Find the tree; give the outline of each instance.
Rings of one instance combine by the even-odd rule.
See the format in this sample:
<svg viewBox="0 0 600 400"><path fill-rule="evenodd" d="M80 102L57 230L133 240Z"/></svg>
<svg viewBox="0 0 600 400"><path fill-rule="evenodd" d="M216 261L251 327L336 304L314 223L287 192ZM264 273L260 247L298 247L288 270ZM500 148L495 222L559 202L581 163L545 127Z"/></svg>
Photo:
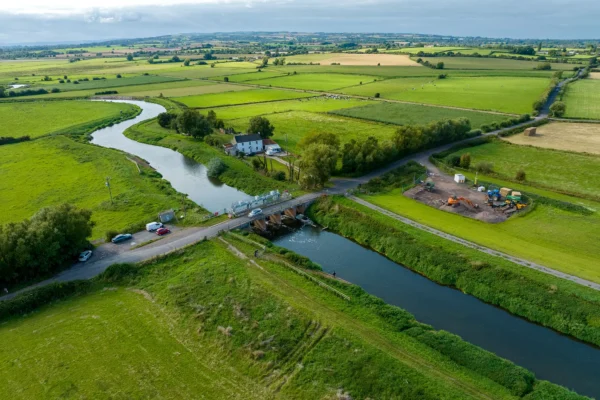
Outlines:
<svg viewBox="0 0 600 400"><path fill-rule="evenodd" d="M185 110L177 116L176 123L177 129L181 132L187 134L196 138L201 138L211 133L212 129L208 120L202 115L197 111L188 109Z"/></svg>
<svg viewBox="0 0 600 400"><path fill-rule="evenodd" d="M159 114L157 118L158 122L159 125L164 128L170 129L172 126L172 121L176 119L177 116L172 113L164 112Z"/></svg>
<svg viewBox="0 0 600 400"><path fill-rule="evenodd" d="M541 51L542 47L542 42L539 42L538 45L537 50L538 52Z"/></svg>
<svg viewBox="0 0 600 400"><path fill-rule="evenodd" d="M189 66L191 62L191 59L190 58L186 58L183 64L185 66Z"/></svg>
<svg viewBox="0 0 600 400"><path fill-rule="evenodd" d="M182 60L176 55L175 55L171 57L170 61L173 62L179 62Z"/></svg>
<svg viewBox="0 0 600 400"><path fill-rule="evenodd" d="M249 127L247 131L250 134L259 134L263 138L268 138L272 136L274 132L275 128L266 117L256 116L250 119L249 123Z"/></svg>
<svg viewBox="0 0 600 400"><path fill-rule="evenodd" d="M465 153L460 156L459 166L462 168L467 169L470 167L471 160L471 156L470 153Z"/></svg>
<svg viewBox="0 0 600 400"><path fill-rule="evenodd" d="M561 101L557 101L551 105L550 108L550 114L555 117L561 117L565 114L566 110L566 104Z"/></svg>
<svg viewBox="0 0 600 400"><path fill-rule="evenodd" d="M229 82L229 77L224 77L224 82Z"/></svg>
<svg viewBox="0 0 600 400"><path fill-rule="evenodd" d="M0 85L0 98L2 98L6 97L6 92L3 86L2 88Z"/></svg>
<svg viewBox="0 0 600 400"><path fill-rule="evenodd" d="M375 93L374 97L376 98L380 98L380 93L378 92L376 93Z"/></svg>
<svg viewBox="0 0 600 400"><path fill-rule="evenodd" d="M436 66L436 69L444 69L444 62L438 62Z"/></svg>
<svg viewBox="0 0 600 400"><path fill-rule="evenodd" d="M214 58L211 51L207 52L206 52L203 57L205 61L206 60L213 60Z"/></svg>
<svg viewBox="0 0 600 400"><path fill-rule="evenodd" d="M217 116L214 110L210 110L207 115L206 117L209 123L212 128L219 129L224 128L224 124L223 120L217 118Z"/></svg>
<svg viewBox="0 0 600 400"><path fill-rule="evenodd" d="M550 63L548 62L544 62L546 63L541 63L537 65L535 69L538 70L551 70L552 67Z"/></svg>
<svg viewBox="0 0 600 400"><path fill-rule="evenodd" d="M516 180L522 182L526 180L526 174L524 170L520 169L521 170L517 171L515 178Z"/></svg>
<svg viewBox="0 0 600 400"><path fill-rule="evenodd" d="M211 159L208 164L207 167L207 173L208 177L213 178L217 178L227 169L227 165L223 162L221 158L217 157Z"/></svg>
<svg viewBox="0 0 600 400"><path fill-rule="evenodd" d="M116 77L116 78L120 78L118 79L122 78L121 74L117 74Z"/></svg>
<svg viewBox="0 0 600 400"><path fill-rule="evenodd" d="M300 166L302 173L300 180L300 185L304 188L320 188L328 181L335 168L338 157L338 152L335 147L322 143L312 143L302 151L303 155L300 161Z"/></svg>
<svg viewBox="0 0 600 400"><path fill-rule="evenodd" d="M128 62L129 61L133 61L134 59L133 55L134 54L128 53L126 58Z"/></svg>

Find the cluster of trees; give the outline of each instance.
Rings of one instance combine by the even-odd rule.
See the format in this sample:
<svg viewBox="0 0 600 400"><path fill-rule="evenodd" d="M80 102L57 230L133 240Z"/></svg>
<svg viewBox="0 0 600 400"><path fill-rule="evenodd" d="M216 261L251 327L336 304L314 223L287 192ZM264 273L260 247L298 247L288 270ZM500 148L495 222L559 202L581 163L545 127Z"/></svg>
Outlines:
<svg viewBox="0 0 600 400"><path fill-rule="evenodd" d="M215 129L224 128L224 124L222 120L217 118L216 113L211 109L205 117L196 110L187 109L178 114L167 112L162 113L158 115L158 122L161 127L168 129L173 129L180 133L189 135L195 138L202 138L211 133Z"/></svg>
<svg viewBox="0 0 600 400"><path fill-rule="evenodd" d="M550 107L550 112L551 116L556 117L563 117L566 111L566 105L564 102L560 101L555 101Z"/></svg>
<svg viewBox="0 0 600 400"><path fill-rule="evenodd" d="M541 63L536 66L535 69L538 70L551 70L552 68L551 64L548 62L544 62L546 63Z"/></svg>
<svg viewBox="0 0 600 400"><path fill-rule="evenodd" d="M275 128L266 117L256 116L251 118L249 122L249 126L247 132L249 134L258 134L264 139L271 137L274 133Z"/></svg>
<svg viewBox="0 0 600 400"><path fill-rule="evenodd" d="M0 145L7 144L19 143L20 142L27 141L31 140L30 136L26 135L27 136L15 137L1 137L0 135Z"/></svg>
<svg viewBox="0 0 600 400"><path fill-rule="evenodd" d="M439 62L435 64L432 63L426 60L421 59L423 58L418 58L417 61L417 63L419 63L427 67L434 69L444 69L445 65L444 62Z"/></svg>
<svg viewBox="0 0 600 400"><path fill-rule="evenodd" d="M283 66L286 63L285 58L281 57L283 58L276 58L272 61L272 65L278 66L279 65Z"/></svg>
<svg viewBox="0 0 600 400"><path fill-rule="evenodd" d="M69 204L64 204L59 206L42 209L30 219L17 223L10 223L6 225L0 225L0 285L9 286L47 275L57 271L72 262L82 250L88 248L89 244L87 238L91 235L94 224L91 220L91 211L77 208Z"/></svg>
<svg viewBox="0 0 600 400"><path fill-rule="evenodd" d="M34 95L38 95L52 93L59 93L61 89L53 88L49 91L43 88L37 89L25 89L17 91L12 90L7 92L4 88L0 87L0 98L13 97L17 97Z"/></svg>

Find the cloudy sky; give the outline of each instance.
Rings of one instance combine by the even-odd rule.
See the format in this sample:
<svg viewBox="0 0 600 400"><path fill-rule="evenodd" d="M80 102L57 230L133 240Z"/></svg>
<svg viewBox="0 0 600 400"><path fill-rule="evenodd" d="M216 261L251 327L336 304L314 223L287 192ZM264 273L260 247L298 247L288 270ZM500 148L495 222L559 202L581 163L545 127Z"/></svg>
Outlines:
<svg viewBox="0 0 600 400"><path fill-rule="evenodd" d="M51 42L65 42L143 37L192 32L259 31L380 32L427 33L449 35L523 38L599 38L598 19L600 12L600 0L580 0L576 2L565 0L323 0L11 0L0 0L0 45Z"/></svg>

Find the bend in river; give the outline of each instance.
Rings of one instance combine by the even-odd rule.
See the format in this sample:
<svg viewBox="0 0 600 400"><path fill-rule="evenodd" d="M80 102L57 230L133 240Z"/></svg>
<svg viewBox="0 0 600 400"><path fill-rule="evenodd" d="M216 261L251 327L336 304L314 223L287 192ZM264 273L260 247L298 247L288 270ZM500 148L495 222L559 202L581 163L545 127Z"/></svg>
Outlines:
<svg viewBox="0 0 600 400"><path fill-rule="evenodd" d="M243 192L228 186L219 181L208 177L206 167L192 159L174 150L162 147L137 142L128 138L123 134L126 129L136 124L154 117L166 110L161 105L141 101L119 100L108 100L110 101L134 104L141 108L142 112L135 118L95 131L92 136L92 143L105 147L118 149L139 157L145 160L167 180L169 181L174 189L182 193L186 193L191 200L212 212L223 213L225 209L230 207L232 203L249 198L249 196Z"/></svg>

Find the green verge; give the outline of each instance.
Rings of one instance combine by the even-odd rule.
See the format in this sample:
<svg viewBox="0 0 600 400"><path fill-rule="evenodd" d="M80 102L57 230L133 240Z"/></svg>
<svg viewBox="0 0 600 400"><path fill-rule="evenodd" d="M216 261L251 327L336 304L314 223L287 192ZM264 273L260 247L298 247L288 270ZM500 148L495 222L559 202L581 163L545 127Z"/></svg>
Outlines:
<svg viewBox="0 0 600 400"><path fill-rule="evenodd" d="M344 198L322 199L311 208L309 214L313 220L346 237L371 248L440 284L457 288L486 302L503 308L514 314L592 344L600 345L600 293L592 289L533 270L521 267L506 260L486 254L440 238L434 235L406 225Z"/></svg>
<svg viewBox="0 0 600 400"><path fill-rule="evenodd" d="M0 393L4 397L20 400L49 394L53 397L68 396L103 397L117 390L129 397L194 398L200 394L212 398L296 398L300 399L331 398L347 393L354 398L459 399L482 398L507 399L539 399L552 392L555 399L585 399L559 386L536 380L530 372L445 332L436 331L418 322L408 313L366 293L362 289L317 275L325 285L334 285L352 297L349 303L282 265L277 256L271 252L257 260L261 268L254 268L228 250L218 238L139 265L120 264L112 267L90 284L63 284L47 290L40 289L0 305L0 339L14 344L0 349L0 360L16 360L0 371L3 382ZM249 257L255 247L226 234L225 239ZM60 300L39 309L52 293ZM16 317L32 310L37 311L25 317Z"/></svg>

